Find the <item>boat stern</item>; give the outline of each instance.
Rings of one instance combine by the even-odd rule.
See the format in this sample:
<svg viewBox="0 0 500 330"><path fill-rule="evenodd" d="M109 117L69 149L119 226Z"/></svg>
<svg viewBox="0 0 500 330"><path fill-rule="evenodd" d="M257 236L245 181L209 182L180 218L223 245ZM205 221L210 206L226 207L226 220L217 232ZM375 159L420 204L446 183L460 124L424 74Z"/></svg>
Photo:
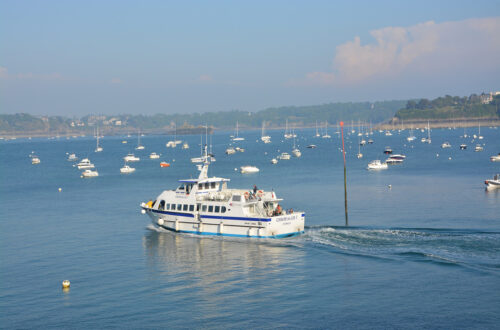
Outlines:
<svg viewBox="0 0 500 330"><path fill-rule="evenodd" d="M304 233L305 219L305 213L301 212L295 212L271 217L271 220L267 228L267 236L274 238L279 238L296 236Z"/></svg>

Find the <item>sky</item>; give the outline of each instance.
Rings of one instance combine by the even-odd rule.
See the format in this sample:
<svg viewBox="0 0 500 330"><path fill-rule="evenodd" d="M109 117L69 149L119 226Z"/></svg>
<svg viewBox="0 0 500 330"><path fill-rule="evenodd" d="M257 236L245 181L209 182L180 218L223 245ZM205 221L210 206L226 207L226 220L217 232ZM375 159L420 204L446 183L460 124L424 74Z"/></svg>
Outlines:
<svg viewBox="0 0 500 330"><path fill-rule="evenodd" d="M88 114L126 114L185 113L234 110L257 111L270 107L312 105L336 102L397 100L413 98L433 98L447 94L460 96L500 90L500 1L423 0L367 1L258 1L131 1L121 0L51 1L0 0L0 113L28 113L36 115L82 116Z"/></svg>

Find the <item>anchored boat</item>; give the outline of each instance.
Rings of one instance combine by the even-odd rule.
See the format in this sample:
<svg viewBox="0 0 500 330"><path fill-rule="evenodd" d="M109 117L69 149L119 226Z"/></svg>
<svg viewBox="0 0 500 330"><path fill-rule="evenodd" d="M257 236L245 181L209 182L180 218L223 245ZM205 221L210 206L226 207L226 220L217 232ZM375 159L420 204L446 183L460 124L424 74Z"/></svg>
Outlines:
<svg viewBox="0 0 500 330"><path fill-rule="evenodd" d="M253 190L239 189L230 189L226 186L230 179L215 177L208 177L209 160L208 156L203 165L197 165L200 172L198 179L179 180L180 184L175 190L165 190L153 201L141 204L142 212L148 214L154 224L171 231L207 235L218 235L244 237L271 238L278 238L295 236L304 233L305 213L291 210L285 212L279 204L282 200L277 197L274 191L268 191L258 190L255 186Z"/></svg>

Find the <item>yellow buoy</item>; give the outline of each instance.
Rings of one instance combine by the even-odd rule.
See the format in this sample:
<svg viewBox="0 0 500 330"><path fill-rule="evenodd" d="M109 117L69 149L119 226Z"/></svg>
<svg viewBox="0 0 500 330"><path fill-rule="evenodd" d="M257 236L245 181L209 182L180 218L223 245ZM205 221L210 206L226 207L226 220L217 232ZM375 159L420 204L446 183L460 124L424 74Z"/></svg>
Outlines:
<svg viewBox="0 0 500 330"><path fill-rule="evenodd" d="M70 286L70 281L68 280L63 280L62 283L62 288L65 289L69 288Z"/></svg>

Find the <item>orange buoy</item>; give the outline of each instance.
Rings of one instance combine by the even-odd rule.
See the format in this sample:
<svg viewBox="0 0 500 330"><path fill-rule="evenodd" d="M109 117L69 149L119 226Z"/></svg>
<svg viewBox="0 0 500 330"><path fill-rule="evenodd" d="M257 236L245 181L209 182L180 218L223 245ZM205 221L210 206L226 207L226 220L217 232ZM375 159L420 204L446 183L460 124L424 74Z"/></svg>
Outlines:
<svg viewBox="0 0 500 330"><path fill-rule="evenodd" d="M170 164L166 162L161 162L160 165L162 167L170 167Z"/></svg>

